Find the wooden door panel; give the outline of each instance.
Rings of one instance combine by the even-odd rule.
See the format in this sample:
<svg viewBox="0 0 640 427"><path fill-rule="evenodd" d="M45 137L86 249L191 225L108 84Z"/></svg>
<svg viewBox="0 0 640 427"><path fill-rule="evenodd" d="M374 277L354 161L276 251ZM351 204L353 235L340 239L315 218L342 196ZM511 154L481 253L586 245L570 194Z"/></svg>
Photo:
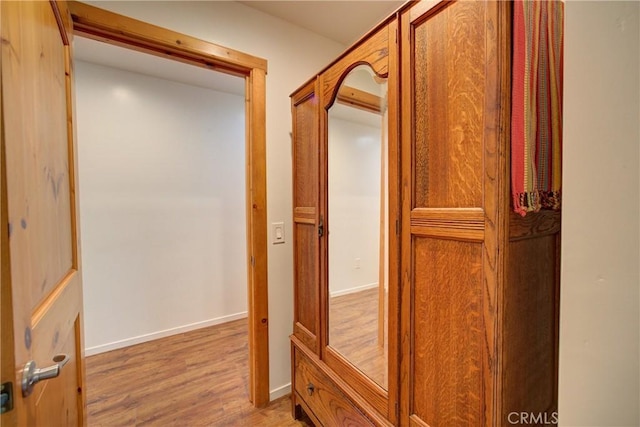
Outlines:
<svg viewBox="0 0 640 427"><path fill-rule="evenodd" d="M317 291L317 287L313 286L317 273L317 266L312 263L304 263L304 260L312 259L315 256L314 245L318 238L315 225L300 224L296 224L296 258L302 262L297 264L295 281L300 284L298 287L298 298L299 304L296 311L296 317L300 323L306 327L312 335L317 335L316 324L315 310L310 309L313 303L317 304L318 298Z"/></svg>
<svg viewBox="0 0 640 427"><path fill-rule="evenodd" d="M475 243L417 237L414 242L415 283L413 291L414 295L413 324L417 325L414 331L413 372L413 414L430 425L482 425L483 385L482 379L483 373L482 367L484 343L482 276L482 243Z"/></svg>
<svg viewBox="0 0 640 427"><path fill-rule="evenodd" d="M485 42L484 5L480 2L469 2L463 1L449 4L435 14L413 26L411 54L414 74L414 85L412 93L414 108L413 118L415 163L414 207L442 208L482 207L484 117L483 113L485 80Z"/></svg>
<svg viewBox="0 0 640 427"><path fill-rule="evenodd" d="M69 157L66 114L65 47L62 43L57 23L49 4L40 2L25 2L15 19L7 15L9 40L21 40L3 51L3 80L11 83L3 88L5 103L6 139L7 183L10 190L9 223L12 250L29 254L21 268L12 268L12 277L26 287L32 303L31 310L68 274L72 267L71 208L69 174ZM11 144L15 140L20 140L21 144ZM13 98L19 102L8 104Z"/></svg>
<svg viewBox="0 0 640 427"><path fill-rule="evenodd" d="M491 2L418 2L402 14L402 63L411 65L404 69L402 85L403 159L412 169L403 171L406 195L403 205L403 228L410 228L410 235L403 238L403 269L406 285L402 302L411 305L411 313L403 317L404 351L411 355L410 360L403 363L402 420L412 425L492 425L495 357L495 269L500 268L492 251L495 245L496 140L487 129L493 129L497 107L491 100L491 71L495 63L495 27L490 21L497 5Z"/></svg>
<svg viewBox="0 0 640 427"><path fill-rule="evenodd" d="M17 424L32 425L49 424L70 425L83 423L82 312L82 294L78 255L77 202L75 198L75 149L73 136L70 55L68 43L70 21L64 3L34 2L2 2L2 93L4 168L6 179L6 193L2 195L8 211L9 255L7 261L9 274L3 278L3 287L10 287L11 301L2 301L3 310L10 308L13 314ZM32 394L23 398L20 389L21 370L27 361L32 360L41 368L53 365L53 356L66 353L71 359L62 370L60 377L36 384Z"/></svg>
<svg viewBox="0 0 640 427"><path fill-rule="evenodd" d="M294 201L296 207L316 207L318 202L318 182L317 178L318 170L318 149L319 149L317 137L317 97L312 93L305 97L294 105L294 121L295 125L294 140L294 182L295 188Z"/></svg>
<svg viewBox="0 0 640 427"><path fill-rule="evenodd" d="M63 353L70 356L70 361L66 364L59 377L55 379L55 383L51 381L39 383L33 393L33 399L37 400L35 412L36 420L46 420L47 424L53 426L68 426L81 425L79 414L83 414L78 406L79 402L77 398L79 385L77 372L78 368L77 358L78 352L76 334L80 327L79 322L74 322L73 327L68 331L68 335L59 340L62 344L56 354ZM47 358L43 358L43 364Z"/></svg>
<svg viewBox="0 0 640 427"><path fill-rule="evenodd" d="M295 301L294 320L294 334L313 350L318 352L319 312L319 282L320 278L319 261L319 239L318 235L319 213L319 164L318 109L317 84L314 80L292 95L293 141L293 203L294 279L294 297Z"/></svg>

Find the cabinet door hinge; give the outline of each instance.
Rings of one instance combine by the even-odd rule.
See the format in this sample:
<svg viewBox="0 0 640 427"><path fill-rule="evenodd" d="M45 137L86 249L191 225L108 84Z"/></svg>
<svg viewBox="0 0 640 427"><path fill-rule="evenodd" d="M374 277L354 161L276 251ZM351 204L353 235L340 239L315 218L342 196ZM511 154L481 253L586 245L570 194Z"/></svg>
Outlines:
<svg viewBox="0 0 640 427"><path fill-rule="evenodd" d="M323 220L321 217L318 227L318 236L321 237L324 235L324 227Z"/></svg>

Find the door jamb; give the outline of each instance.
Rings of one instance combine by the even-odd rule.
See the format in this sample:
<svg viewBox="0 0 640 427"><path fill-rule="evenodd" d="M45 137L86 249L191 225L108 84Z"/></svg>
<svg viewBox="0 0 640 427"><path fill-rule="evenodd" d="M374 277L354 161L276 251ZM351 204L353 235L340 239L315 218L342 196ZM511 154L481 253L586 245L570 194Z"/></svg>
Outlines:
<svg viewBox="0 0 640 427"><path fill-rule="evenodd" d="M257 407L264 406L270 402L269 389L268 306L266 181L266 130L265 111L267 60L176 32L75 1L69 1L70 19L73 24L74 33L89 38L170 59L245 78L246 170L247 269L248 273L249 400Z"/></svg>

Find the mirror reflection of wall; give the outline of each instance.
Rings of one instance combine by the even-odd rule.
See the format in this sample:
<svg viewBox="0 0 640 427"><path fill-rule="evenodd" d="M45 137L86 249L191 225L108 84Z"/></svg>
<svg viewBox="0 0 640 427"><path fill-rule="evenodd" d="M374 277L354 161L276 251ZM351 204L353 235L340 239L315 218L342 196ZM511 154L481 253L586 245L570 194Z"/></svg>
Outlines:
<svg viewBox="0 0 640 427"><path fill-rule="evenodd" d="M358 112L358 116L368 119L357 122L332 114L329 130L330 147L329 152L329 185L330 197L329 216L330 220L331 266L329 273L330 292L331 296L337 296L377 285L378 280L379 244L379 235L370 231L379 229L380 213L380 195L381 137L380 118L371 113ZM338 109L351 109L351 107L336 105Z"/></svg>
<svg viewBox="0 0 640 427"><path fill-rule="evenodd" d="M375 76L369 66L360 66L351 71L340 87L336 101L329 110L328 141L328 153L329 299L329 345L339 352L355 366L386 390L387 385L386 300L388 257L386 230L388 212L386 171L387 149L386 81Z"/></svg>

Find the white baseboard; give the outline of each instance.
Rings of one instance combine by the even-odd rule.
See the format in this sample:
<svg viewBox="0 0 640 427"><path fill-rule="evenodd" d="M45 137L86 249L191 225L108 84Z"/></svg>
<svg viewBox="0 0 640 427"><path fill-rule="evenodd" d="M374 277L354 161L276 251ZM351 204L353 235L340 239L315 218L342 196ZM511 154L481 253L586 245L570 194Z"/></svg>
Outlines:
<svg viewBox="0 0 640 427"><path fill-rule="evenodd" d="M377 287L379 283L375 282L377 283L372 283L359 286L342 290L330 292L330 297L335 297L354 293L366 290Z"/></svg>
<svg viewBox="0 0 640 427"><path fill-rule="evenodd" d="M91 347L85 349L85 356L91 356L109 351L134 345L162 338L181 333L187 332L205 327L216 325L247 317L247 311L198 322L190 324L134 337L114 342Z"/></svg>
<svg viewBox="0 0 640 427"><path fill-rule="evenodd" d="M273 401L281 397L291 393L291 383L289 383L270 391L270 401Z"/></svg>

